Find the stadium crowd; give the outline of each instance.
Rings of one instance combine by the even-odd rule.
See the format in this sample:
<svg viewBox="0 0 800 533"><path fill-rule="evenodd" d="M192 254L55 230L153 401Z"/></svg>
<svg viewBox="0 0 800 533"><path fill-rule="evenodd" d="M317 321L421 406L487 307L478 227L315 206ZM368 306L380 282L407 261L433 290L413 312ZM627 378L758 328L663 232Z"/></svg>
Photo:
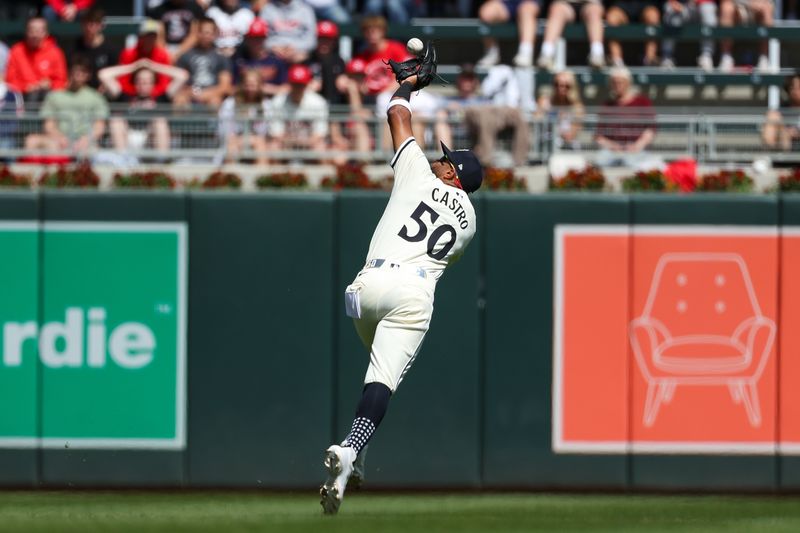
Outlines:
<svg viewBox="0 0 800 533"><path fill-rule="evenodd" d="M488 165L499 130L510 129L513 163L524 165L531 134L526 121L536 117L556 117L555 142L564 149L577 148L583 112L575 75L562 69L556 73L551 91L536 101L520 85L512 67L554 69L557 43L566 24L582 19L589 39L588 66L610 68L610 99L602 109L594 137L605 164L626 163L643 156L654 137L655 125L650 100L633 92L620 43L604 39L604 27L636 22L674 27L692 23L721 27L753 22L769 27L775 17L773 0L506 0L426 2L419 0L251 0L147 0L147 14L130 46L119 50L104 34L104 11L91 0L46 0L25 24L24 37L18 43L0 43L0 148L24 147L25 151L65 151L74 155L91 150L102 139L124 158L129 150L146 145L165 156L170 151L172 138L167 118L199 112L218 114L216 134L224 140L230 160L244 151L256 154L255 161L267 164L291 150L363 152L390 138L375 131L370 119L381 116L396 84L384 62L409 58L404 44L386 37L389 23L407 23L416 16L476 16L486 24L517 23L520 44L509 65L502 64L499 44L486 36L483 54L462 65L452 97L425 90L412 98L415 134L423 144L451 143L454 135L473 137L478 155ZM786 109L770 111L762 134L765 147L790 150L800 136L795 128L782 126L785 116L799 106L800 77L788 81ZM731 72L735 67L732 41L721 40L715 68L713 40L701 41L696 65L706 71ZM674 40L646 41L641 65L671 69L675 67ZM362 35L347 62L339 52L340 24L359 23ZM11 118L35 107L42 118L41 131L21 133ZM52 21L80 22L80 37L54 39L47 30ZM767 41L759 43L754 68L765 73L773 69L767 57ZM622 111L634 117L633 131L620 132L614 124ZM546 18L538 58L534 58L538 18ZM346 109L347 120L329 121L331 109ZM787 17L795 17L796 2L786 2ZM488 72L482 82L476 74L475 65ZM348 159L344 156L334 156L334 163Z"/></svg>

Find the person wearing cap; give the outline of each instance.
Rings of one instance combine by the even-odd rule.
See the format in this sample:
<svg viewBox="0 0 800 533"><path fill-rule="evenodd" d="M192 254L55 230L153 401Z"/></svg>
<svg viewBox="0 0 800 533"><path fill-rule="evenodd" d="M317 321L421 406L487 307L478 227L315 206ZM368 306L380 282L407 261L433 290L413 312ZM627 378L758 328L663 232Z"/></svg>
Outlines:
<svg viewBox="0 0 800 533"><path fill-rule="evenodd" d="M6 71L6 82L11 89L23 94L26 103L36 103L41 102L50 90L63 89L67 83L67 72L65 56L63 52L49 35L46 19L37 16L26 20L24 40L11 46Z"/></svg>
<svg viewBox="0 0 800 533"><path fill-rule="evenodd" d="M338 44L339 30L336 24L330 21L320 21L317 25L317 47L306 62L311 69L314 78L311 87L314 91L318 92L332 105L344 104L346 87L345 64L338 52Z"/></svg>
<svg viewBox="0 0 800 533"><path fill-rule="evenodd" d="M189 102L217 109L222 102L232 91L232 81L230 59L219 53L215 48L214 43L218 36L218 31L215 21L209 18L202 18L198 22L197 41L196 45L177 60L176 65L188 71L190 75L188 85L175 96L174 103L178 106L186 106Z"/></svg>
<svg viewBox="0 0 800 533"><path fill-rule="evenodd" d="M215 45L220 53L227 57L232 57L238 46L242 43L244 36L249 30L255 18L253 11L241 4L240 0L219 0L217 4L210 7L206 12L206 16L214 20L217 25L219 32Z"/></svg>
<svg viewBox="0 0 800 533"><path fill-rule="evenodd" d="M435 288L446 269L462 256L476 232L476 215L469 195L480 188L484 171L476 156L469 150L452 150L442 142L443 156L430 163L413 135L410 99L418 78L412 75L402 82L388 104L387 117L395 153L390 163L394 173L394 181L390 197L370 242L364 266L345 290L345 313L353 319L356 331L370 356L361 394L350 432L340 444L331 445L323 454L327 477L320 490L323 513L337 514L350 478L357 485L363 478L363 465L365 449L387 411L390 398L397 389L418 355L432 318Z"/></svg>
<svg viewBox="0 0 800 533"><path fill-rule="evenodd" d="M270 149L275 151L298 150L323 153L327 150L326 139L328 131L329 106L323 97L308 88L312 78L312 72L308 66L301 64L291 65L288 74L289 91L279 93L272 98L269 110L270 118L268 130Z"/></svg>
<svg viewBox="0 0 800 533"><path fill-rule="evenodd" d="M270 31L266 45L277 55L290 63L300 63L305 61L316 46L316 18L313 9L301 0L272 0L261 9L259 16L268 24Z"/></svg>
<svg viewBox="0 0 800 533"><path fill-rule="evenodd" d="M145 19L140 25L138 38L135 46L126 49L121 52L118 63L120 65L126 65L134 63L141 59L145 58L155 63L166 65L172 65L168 51L157 44L159 34L161 30L161 23L152 19ZM166 93L171 81L169 77L158 73L152 97L156 98ZM137 91L131 75L121 76L118 81L124 94L131 96L137 95Z"/></svg>
<svg viewBox="0 0 800 533"><path fill-rule="evenodd" d="M268 30L267 24L259 18L255 18L248 29L243 43L237 50L232 59L233 79L234 86L238 86L243 78L245 72L254 69L259 71L263 94L271 96L286 89L289 65L286 61L273 53L265 46Z"/></svg>

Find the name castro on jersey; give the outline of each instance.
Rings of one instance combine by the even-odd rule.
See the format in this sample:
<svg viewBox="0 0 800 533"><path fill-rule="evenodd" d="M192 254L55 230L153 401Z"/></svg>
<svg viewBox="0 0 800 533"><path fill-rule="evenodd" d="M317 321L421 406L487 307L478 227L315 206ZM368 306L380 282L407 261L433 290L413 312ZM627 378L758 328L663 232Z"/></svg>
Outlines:
<svg viewBox="0 0 800 533"><path fill-rule="evenodd" d="M442 192L438 187L432 188L431 196L433 201L440 203L451 209L459 222L459 228L464 229L468 228L468 223L465 212L459 201L454 197L450 200L448 191Z"/></svg>

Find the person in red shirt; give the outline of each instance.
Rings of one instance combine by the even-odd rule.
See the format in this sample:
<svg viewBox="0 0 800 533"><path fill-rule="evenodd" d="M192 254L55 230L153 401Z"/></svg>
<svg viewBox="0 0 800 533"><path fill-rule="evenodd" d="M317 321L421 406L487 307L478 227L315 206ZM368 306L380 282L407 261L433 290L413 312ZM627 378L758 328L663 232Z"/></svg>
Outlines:
<svg viewBox="0 0 800 533"><path fill-rule="evenodd" d="M361 28L365 41L365 48L354 57L363 61L365 66L364 72L366 84L370 94L374 95L390 89L394 91L396 82L393 74L387 63L389 59L400 62L410 58L404 44L386 38L387 22L383 16L366 16L361 23Z"/></svg>
<svg viewBox="0 0 800 533"><path fill-rule="evenodd" d="M148 59L155 63L171 65L170 57L168 51L162 47L157 46L157 40L160 29L160 23L151 19L146 19L141 24L137 43L134 47L125 49L120 55L119 64L124 65L133 63L143 58ZM166 93L171 81L169 77L159 73L153 93L153 97L156 98ZM131 74L118 79L123 94L131 96L137 95Z"/></svg>
<svg viewBox="0 0 800 533"><path fill-rule="evenodd" d="M14 45L10 51L6 74L6 82L13 89L23 94L26 102L31 103L41 102L50 89L61 89L66 86L67 78L66 63L64 54L49 35L46 20L41 17L31 17L26 23L24 40Z"/></svg>
<svg viewBox="0 0 800 533"><path fill-rule="evenodd" d="M75 21L80 13L91 8L96 0L46 0L45 5L43 9L43 13L45 17L52 21L60 20L67 22L71 22Z"/></svg>
<svg viewBox="0 0 800 533"><path fill-rule="evenodd" d="M656 130L656 115L651 102L647 96L639 94L632 89L632 81L630 71L623 67L617 67L610 70L609 81L612 98L604 104L599 113L595 139L601 150L595 162L600 166L626 166L639 170L645 170L653 167L647 167L653 158L647 155L645 151L654 141Z"/></svg>

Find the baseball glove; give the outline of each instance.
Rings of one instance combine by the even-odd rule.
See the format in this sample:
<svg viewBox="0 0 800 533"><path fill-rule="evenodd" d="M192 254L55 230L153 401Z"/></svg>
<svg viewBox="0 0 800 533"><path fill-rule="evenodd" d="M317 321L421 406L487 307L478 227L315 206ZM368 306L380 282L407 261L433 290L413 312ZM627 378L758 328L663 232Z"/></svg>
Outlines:
<svg viewBox="0 0 800 533"><path fill-rule="evenodd" d="M413 88L415 90L419 90L429 85L436 75L437 65L437 55L435 47L431 41L428 41L425 52L422 56L414 58L401 62L397 62L391 59L387 62L394 74L397 82L401 83L410 76L417 75L417 80Z"/></svg>

